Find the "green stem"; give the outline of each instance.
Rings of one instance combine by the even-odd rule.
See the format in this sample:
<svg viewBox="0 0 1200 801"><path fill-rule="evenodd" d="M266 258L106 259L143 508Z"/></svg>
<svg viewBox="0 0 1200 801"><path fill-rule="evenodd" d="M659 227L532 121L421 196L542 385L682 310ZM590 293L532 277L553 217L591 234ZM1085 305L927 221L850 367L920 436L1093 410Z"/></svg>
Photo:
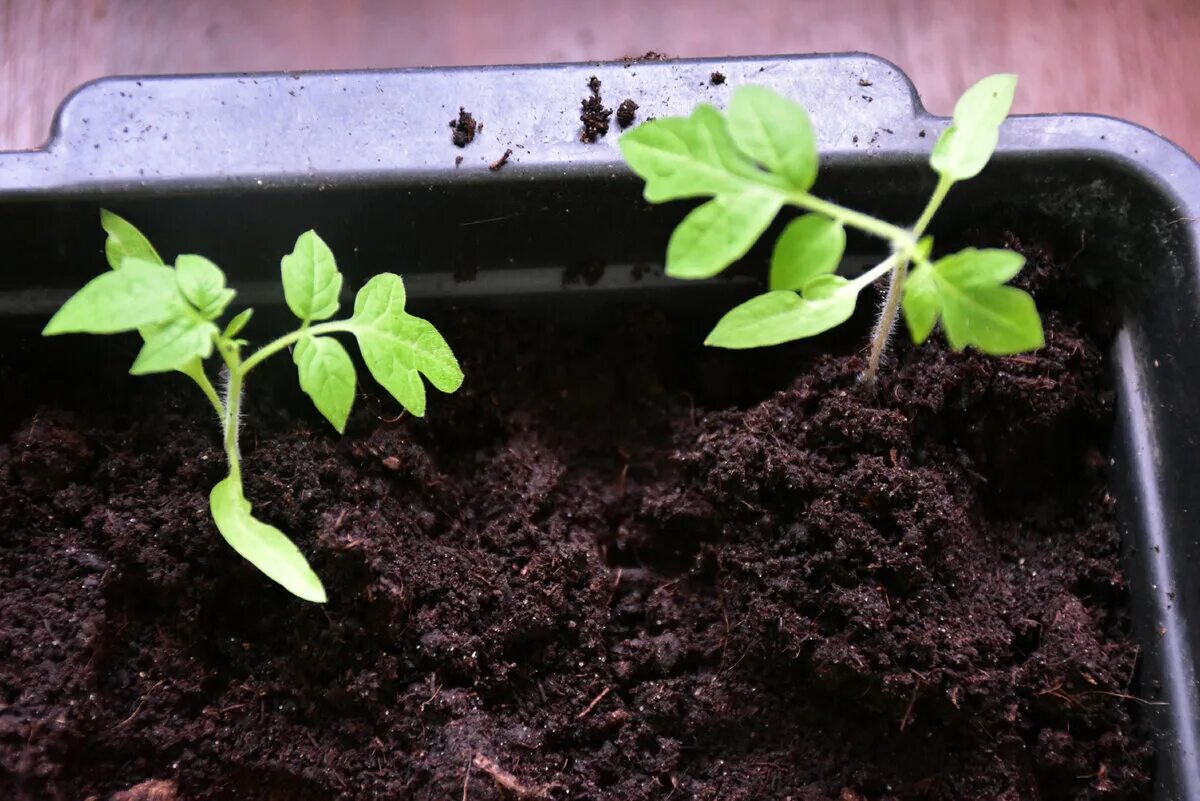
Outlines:
<svg viewBox="0 0 1200 801"><path fill-rule="evenodd" d="M342 320L323 323L310 327L306 324L302 327L273 341L262 347L240 364L240 377L243 377L264 360L297 342L306 335L316 336L330 333L350 331L352 327L349 320Z"/></svg>
<svg viewBox="0 0 1200 801"><path fill-rule="evenodd" d="M241 484L239 434L240 410L244 373L242 369L238 346L227 340L223 340L218 343L218 347L228 369L229 379L226 389L225 412L223 419L223 439L229 470L229 476Z"/></svg>
<svg viewBox="0 0 1200 801"><path fill-rule="evenodd" d="M899 251L899 258L891 274L888 290L872 337L867 367L862 376L862 380L869 385L874 383L899 311L909 264L915 244L919 240L954 183L953 179L943 175L939 179L938 183L926 206L913 227L905 247L896 247L895 239L892 246Z"/></svg>
<svg viewBox="0 0 1200 801"><path fill-rule="evenodd" d="M806 210L823 215L845 225L855 228L873 236L890 241L896 250L905 250L915 247L916 237L909 231L897 226L856 211L805 193L795 193L787 196L790 203Z"/></svg>
<svg viewBox="0 0 1200 801"><path fill-rule="evenodd" d="M198 358L180 371L192 379L199 387L211 404L219 419L224 420L225 409L220 397L204 370L203 363Z"/></svg>

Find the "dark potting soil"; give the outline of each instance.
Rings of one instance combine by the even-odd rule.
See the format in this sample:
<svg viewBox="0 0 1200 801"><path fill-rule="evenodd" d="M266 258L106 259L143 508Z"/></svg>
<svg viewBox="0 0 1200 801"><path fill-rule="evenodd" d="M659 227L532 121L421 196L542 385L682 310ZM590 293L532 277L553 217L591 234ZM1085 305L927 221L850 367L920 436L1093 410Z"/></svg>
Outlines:
<svg viewBox="0 0 1200 801"><path fill-rule="evenodd" d="M612 109L604 107L601 94L602 83L596 76L592 76L587 85L591 95L581 100L581 113L579 118L583 125L580 134L581 141L588 143L594 143L601 137L605 136L609 129Z"/></svg>
<svg viewBox="0 0 1200 801"><path fill-rule="evenodd" d="M619 125L622 129L626 128L634 123L639 105L631 98L627 98L619 104L616 114L616 118Z"/></svg>
<svg viewBox="0 0 1200 801"><path fill-rule="evenodd" d="M496 311L433 315L461 356L468 379L456 396L431 395L427 419L407 417L365 385L345 437L337 437L301 396L286 357L269 362L250 384L243 440L248 493L259 515L293 535L329 588L328 606L304 604L268 582L221 541L207 515L207 491L224 473L214 420L183 377L131 378L123 373L137 345L129 338L22 341L0 354L0 588L0 797L7 799L288 799L694 799L715 800L1131 799L1145 797L1151 755L1131 694L1137 662L1104 455L1113 412L1104 354L1110 322L1039 250L1020 280L1038 294L1048 345L1035 354L1000 359L899 343L876 390L859 385L859 333L758 352L729 353L676 344L677 311L613 308L584 327Z"/></svg>
<svg viewBox="0 0 1200 801"><path fill-rule="evenodd" d="M452 133L452 143L461 148L474 141L479 124L471 113L460 107L459 113L456 119L452 119L449 123Z"/></svg>

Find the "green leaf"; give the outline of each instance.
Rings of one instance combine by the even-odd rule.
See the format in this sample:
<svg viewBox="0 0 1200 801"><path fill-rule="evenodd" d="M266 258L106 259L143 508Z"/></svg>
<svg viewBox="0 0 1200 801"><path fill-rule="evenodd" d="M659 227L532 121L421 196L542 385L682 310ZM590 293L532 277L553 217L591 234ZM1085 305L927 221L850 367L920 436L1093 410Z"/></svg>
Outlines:
<svg viewBox="0 0 1200 801"><path fill-rule="evenodd" d="M177 257L175 263L176 277L181 291L186 299L198 310L205 319L212 320L220 316L236 294L233 289L227 289L225 275L217 265L203 256L185 254Z"/></svg>
<svg viewBox="0 0 1200 801"><path fill-rule="evenodd" d="M343 346L331 337L309 337L300 340L295 347L293 357L298 368L299 380L302 389L311 398L318 409L339 433L343 433L355 395L356 372L352 360Z"/></svg>
<svg viewBox="0 0 1200 801"><path fill-rule="evenodd" d="M994 151L998 141L1000 125L1011 109L1017 83L1017 75L999 74L985 78L966 91L956 104L952 123L943 133L933 150L929 164L942 176L955 180L963 180L976 176L987 163Z"/></svg>
<svg viewBox="0 0 1200 801"><path fill-rule="evenodd" d="M330 249L314 231L308 230L297 239L293 252L283 257L281 263L283 286L288 306L296 316L305 321L322 320L329 318L337 311L343 279Z"/></svg>
<svg viewBox="0 0 1200 801"><path fill-rule="evenodd" d="M253 308L246 308L232 319L227 326L223 334L224 338L231 339L242 331L253 315Z"/></svg>
<svg viewBox="0 0 1200 801"><path fill-rule="evenodd" d="M214 337L218 332L217 326L209 321L196 317L194 312L185 313L159 324L142 329L145 342L130 370L131 375L143 375L174 370L182 370L196 359L204 360L211 355L214 344Z"/></svg>
<svg viewBox="0 0 1200 801"><path fill-rule="evenodd" d="M936 267L938 278L963 289L981 286L994 286L1008 282L1019 273L1025 262L1024 257L1016 252L1002 249L982 249L968 248L937 260Z"/></svg>
<svg viewBox="0 0 1200 801"><path fill-rule="evenodd" d="M165 264L162 259L147 238L135 227L123 218L105 209L101 209L100 218L102 227L108 234L105 245L106 258L112 270L119 269L127 257L159 265Z"/></svg>
<svg viewBox="0 0 1200 801"><path fill-rule="evenodd" d="M1008 355L1035 350L1045 345L1041 322L1033 298L1021 289L1010 286L978 286L962 289L942 283L942 324L951 346L958 351L969 345L992 355Z"/></svg>
<svg viewBox="0 0 1200 801"><path fill-rule="evenodd" d="M398 275L385 273L373 277L358 293L348 328L356 337L365 362L373 377L411 413L419 417L425 413L425 390L421 373L440 391L450 393L458 389L463 380L463 374L451 349L433 325L404 311L406 297L402 279Z"/></svg>
<svg viewBox="0 0 1200 801"><path fill-rule="evenodd" d="M807 113L803 107L763 86L747 85L736 89L728 111L728 130L736 146L744 153L774 173L786 178L792 188L802 191L809 189L814 183L818 168L818 157L815 136Z"/></svg>
<svg viewBox="0 0 1200 801"><path fill-rule="evenodd" d="M914 342L919 345L928 338L936 324L941 311L941 296L933 270L929 265L921 264L914 269L905 282L902 307L906 323Z"/></svg>
<svg viewBox="0 0 1200 801"><path fill-rule="evenodd" d="M845 250L846 238L844 227L839 223L817 214L807 214L790 223L776 242L771 261L769 286L773 290L801 290L807 282L816 277L834 272L841 260Z"/></svg>
<svg viewBox="0 0 1200 801"><path fill-rule="evenodd" d="M707 278L717 274L744 255L769 225L781 207L780 197L770 193L751 190L735 194L720 195L690 212L673 232L668 245L666 264L666 273L672 277L691 279Z"/></svg>
<svg viewBox="0 0 1200 801"><path fill-rule="evenodd" d="M74 333L106 334L133 330L158 323L179 313L181 302L174 272L171 268L128 257L121 268L94 278L67 300L43 330L43 335Z"/></svg>
<svg viewBox="0 0 1200 801"><path fill-rule="evenodd" d="M734 308L721 319L705 340L706 345L731 349L741 349L768 346L816 335L833 328L849 319L854 312L858 291L857 287L838 276L829 275L816 278L806 288L806 296L802 297L795 292L783 290L772 291L758 296Z"/></svg>
<svg viewBox="0 0 1200 801"><path fill-rule="evenodd" d="M645 180L644 198L653 204L670 200L743 191L748 182L772 183L772 179L737 149L729 134L725 117L713 106L701 103L689 117L662 118L647 122L622 135L619 142L625 159L634 172Z"/></svg>
<svg viewBox="0 0 1200 801"><path fill-rule="evenodd" d="M325 589L301 552L281 531L254 518L250 503L245 497L239 480L231 475L215 485L210 494L210 507L213 518L221 535L237 552L270 578L301 599L324 604L327 600Z"/></svg>

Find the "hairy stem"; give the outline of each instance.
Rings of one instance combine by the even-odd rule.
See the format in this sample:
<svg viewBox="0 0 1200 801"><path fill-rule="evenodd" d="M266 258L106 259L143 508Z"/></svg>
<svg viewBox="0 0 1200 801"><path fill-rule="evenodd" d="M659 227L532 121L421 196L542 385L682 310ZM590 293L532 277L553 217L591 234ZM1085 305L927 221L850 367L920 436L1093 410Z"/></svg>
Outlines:
<svg viewBox="0 0 1200 801"><path fill-rule="evenodd" d="M823 215L840 223L862 231L870 235L892 242L894 249L900 251L913 248L919 235L915 235L909 231L897 226L856 211L802 192L788 195L789 202L803 209Z"/></svg>
<svg viewBox="0 0 1200 801"><path fill-rule="evenodd" d="M203 363L198 358L181 370L196 383L209 401L217 415L218 419L224 420L225 409L220 397L204 370Z"/></svg>
<svg viewBox="0 0 1200 801"><path fill-rule="evenodd" d="M347 331L351 330L351 325L349 320L322 323L311 327L306 325L263 346L243 362L239 367L242 378L256 366L266 359L278 352L294 344L307 335L317 336L324 334Z"/></svg>
<svg viewBox="0 0 1200 801"><path fill-rule="evenodd" d="M240 485L241 480L239 433L241 400L244 374L241 370L240 357L237 345L231 342L223 340L217 344L228 369L228 382L225 388L225 396L223 426L223 441L230 474Z"/></svg>
<svg viewBox="0 0 1200 801"><path fill-rule="evenodd" d="M896 322L903 294L903 288L915 244L923 234L954 182L951 178L941 176L935 189L922 213L907 236L907 242L902 244L893 239L893 247L898 251L900 257L891 273L888 290L872 335L867 367L862 376L862 380L869 385L874 383L881 362Z"/></svg>

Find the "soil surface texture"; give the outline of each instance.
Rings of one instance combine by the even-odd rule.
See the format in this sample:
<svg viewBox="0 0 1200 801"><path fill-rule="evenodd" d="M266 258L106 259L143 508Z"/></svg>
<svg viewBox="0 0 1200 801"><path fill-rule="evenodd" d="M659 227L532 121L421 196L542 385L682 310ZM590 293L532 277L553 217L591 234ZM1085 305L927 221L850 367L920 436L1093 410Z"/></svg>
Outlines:
<svg viewBox="0 0 1200 801"><path fill-rule="evenodd" d="M0 799L35 800L575 799L579 801L910 801L1146 798L1152 754L1138 719L1137 646L1131 635L1114 508L1104 477L1113 403L1105 357L1111 322L1041 247L1018 282L1035 292L1046 323L1046 348L1012 359L950 353L937 334L925 348L898 343L876 388L860 385L862 331L750 354L710 351L676 337L681 309L613 308L586 326L499 310L431 313L460 356L468 379L456 396L431 395L426 419L405 416L366 378L345 436L337 437L298 390L290 359L274 358L252 377L246 398L244 474L257 513L292 536L327 584L329 604L307 605L273 585L223 543L208 516L208 490L225 475L215 422L196 389L180 376L128 377L136 338L17 340L0 355L0 378L12 391L0 402Z"/></svg>

